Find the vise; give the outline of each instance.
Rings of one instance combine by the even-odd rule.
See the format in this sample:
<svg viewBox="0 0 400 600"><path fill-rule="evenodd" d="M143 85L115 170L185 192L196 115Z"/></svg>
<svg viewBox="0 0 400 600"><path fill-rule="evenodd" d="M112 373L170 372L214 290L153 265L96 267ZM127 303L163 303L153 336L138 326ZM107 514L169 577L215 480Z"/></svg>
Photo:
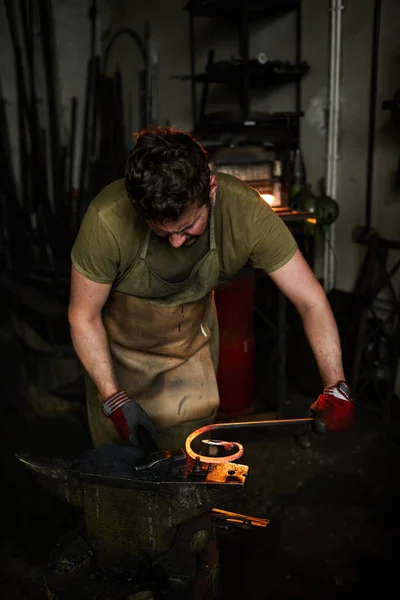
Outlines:
<svg viewBox="0 0 400 600"><path fill-rule="evenodd" d="M77 459L37 457L25 454L17 456L38 478L43 487L70 504L83 508L84 520L81 530L69 533L55 548L45 569L45 580L48 597L57 600L106 600L128 598L149 598L171 600L213 600L218 594L218 552L212 520L225 524L258 525L265 526L268 521L254 519L213 508L235 498L244 491L248 470L247 466L229 462L219 464L203 463L182 452L157 451L144 458L138 458L137 450L130 446L102 446L86 452ZM145 590L150 590L150 596L143 595Z"/></svg>

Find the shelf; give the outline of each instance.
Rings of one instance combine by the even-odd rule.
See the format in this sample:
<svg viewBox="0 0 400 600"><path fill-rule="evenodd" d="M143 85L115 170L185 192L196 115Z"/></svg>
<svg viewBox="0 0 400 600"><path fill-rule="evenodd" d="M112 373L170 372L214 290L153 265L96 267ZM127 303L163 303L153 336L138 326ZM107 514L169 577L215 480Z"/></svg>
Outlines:
<svg viewBox="0 0 400 600"><path fill-rule="evenodd" d="M305 75L309 70L309 65L304 62L298 67L277 61L270 62L265 64L260 64L256 61L250 61L248 68L249 84L253 87L264 88L297 81ZM234 84L243 82L244 70L242 64L237 65L227 62L216 62L212 67L209 72L199 74L194 77L195 82L222 83Z"/></svg>
<svg viewBox="0 0 400 600"><path fill-rule="evenodd" d="M205 126L209 126L213 128L220 126L223 127L229 126L244 127L263 127L280 126L285 127L288 121L295 122L305 114L301 112L280 112L268 113L253 111L249 114L248 119L243 121L240 111L232 110L234 111L221 111L208 114L203 117L202 124Z"/></svg>
<svg viewBox="0 0 400 600"><path fill-rule="evenodd" d="M172 76L173 79L187 80L191 81L192 107L192 118L194 125L194 133L202 138L202 143L210 149L221 145L264 144L267 148L285 145L286 138L288 148L298 144L300 125L300 82L310 69L310 65L301 59L301 0L186 0L183 9L189 13L190 55L190 74ZM257 20L280 17L295 10L294 19L295 30L294 39L294 63L280 60L270 60L263 52L251 58L249 52L250 24ZM203 72L198 73L196 69L196 30L193 17L205 17L235 23L237 31L238 50L237 55L228 60L214 62L215 50L209 50L208 59ZM263 118L248 116L251 112L251 93L260 91L266 92L273 88L278 87L293 83L295 112L291 117L276 114ZM223 115L205 116L209 102L209 88L210 84L220 84L229 86L235 102L240 108L235 117L227 119ZM198 101L198 83L203 88Z"/></svg>
<svg viewBox="0 0 400 600"><path fill-rule="evenodd" d="M278 61L270 61L265 64L260 64L255 60L251 60L248 65L248 69L249 85L254 88L258 88L265 89L269 87L291 83L298 81L307 74L310 68L309 64L304 61L298 67L290 63ZM220 61L213 64L208 71L194 76L189 75L173 76L173 78L188 79L192 79L196 82L201 83L224 83L232 85L241 84L244 76L244 71L243 64L236 64L225 61Z"/></svg>
<svg viewBox="0 0 400 600"><path fill-rule="evenodd" d="M194 17L202 17L227 20L235 20L241 17L242 11L242 0L188 0L184 8L187 11ZM256 19L281 16L294 10L300 5L300 0L248 0L248 14L251 21Z"/></svg>
<svg viewBox="0 0 400 600"><path fill-rule="evenodd" d="M210 148L231 145L236 146L248 144L264 144L270 148L286 145L289 131L293 140L293 148L296 144L298 122L304 113L289 112L285 113L274 113L270 114L253 112L248 115L248 119L243 120L240 112L234 111L223 111L206 115L196 126L193 133L205 147Z"/></svg>

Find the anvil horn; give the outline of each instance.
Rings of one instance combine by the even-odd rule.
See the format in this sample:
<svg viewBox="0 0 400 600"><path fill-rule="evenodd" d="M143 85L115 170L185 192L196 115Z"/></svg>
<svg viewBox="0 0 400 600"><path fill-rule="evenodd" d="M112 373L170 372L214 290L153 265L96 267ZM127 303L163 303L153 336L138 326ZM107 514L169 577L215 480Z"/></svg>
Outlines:
<svg viewBox="0 0 400 600"><path fill-rule="evenodd" d="M27 467L38 479L43 488L68 503L77 506L83 506L83 492L78 473L71 470L71 460L67 460L57 457L52 457L36 456L28 453L16 454L17 459Z"/></svg>

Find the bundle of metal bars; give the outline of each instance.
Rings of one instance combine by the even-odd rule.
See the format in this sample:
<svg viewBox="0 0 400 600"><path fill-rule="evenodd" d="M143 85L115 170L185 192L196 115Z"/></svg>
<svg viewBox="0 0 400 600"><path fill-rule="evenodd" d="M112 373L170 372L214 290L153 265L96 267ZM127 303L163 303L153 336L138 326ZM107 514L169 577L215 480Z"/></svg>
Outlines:
<svg viewBox="0 0 400 600"><path fill-rule="evenodd" d="M15 63L17 99L19 162L15 176L6 110L6 100L0 88L0 137L3 173L1 185L1 233L0 268L25 276L35 274L54 282L54 275L68 276L70 265L69 254L83 215L90 201L99 190L111 181L123 175L126 151L122 80L121 73L117 72L110 76L105 75L105 60L96 53L97 6L94 0L89 10L90 30L90 55L88 60L80 154L79 183L74 187L74 167L76 152L78 98L71 98L69 133L64 137L59 111L54 44L54 30L51 0L5 0L6 10ZM44 69L45 83L45 109L38 110L38 73ZM38 37L33 23L40 25L41 53L36 46ZM143 52L146 60L146 44L142 42Z"/></svg>

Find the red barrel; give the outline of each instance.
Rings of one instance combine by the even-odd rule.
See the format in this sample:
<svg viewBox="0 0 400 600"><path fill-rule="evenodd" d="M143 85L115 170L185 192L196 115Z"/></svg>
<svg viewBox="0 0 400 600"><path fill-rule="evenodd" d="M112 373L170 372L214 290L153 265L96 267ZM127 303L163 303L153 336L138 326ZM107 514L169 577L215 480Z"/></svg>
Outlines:
<svg viewBox="0 0 400 600"><path fill-rule="evenodd" d="M219 361L217 377L220 399L219 415L241 415L251 412L254 398L254 333L253 316L255 273L252 268L245 267L229 282L221 284L215 292L215 300L218 318L220 345Z"/></svg>

